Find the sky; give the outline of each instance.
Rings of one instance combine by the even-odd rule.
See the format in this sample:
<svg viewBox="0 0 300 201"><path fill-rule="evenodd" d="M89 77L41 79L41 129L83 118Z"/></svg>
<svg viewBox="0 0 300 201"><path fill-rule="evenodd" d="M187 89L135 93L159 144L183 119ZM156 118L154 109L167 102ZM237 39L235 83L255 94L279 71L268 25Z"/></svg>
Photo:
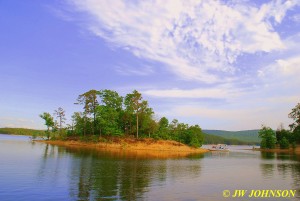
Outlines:
<svg viewBox="0 0 300 201"><path fill-rule="evenodd" d="M52 113L59 107L64 108L69 119L73 112L83 110L80 106L74 104L79 95L91 89L112 89L124 96L135 89L142 93L143 97L154 110L156 119L166 116L170 120L175 118L190 125L197 124L203 129L240 130L259 129L263 124L275 129L282 123L287 129L292 120L287 116L300 100L300 0L191 0L147 0L143 1L131 0L126 1L118 0L30 0L26 1L12 0L0 0L0 127L20 127L41 129L45 128L39 114L46 112Z"/></svg>

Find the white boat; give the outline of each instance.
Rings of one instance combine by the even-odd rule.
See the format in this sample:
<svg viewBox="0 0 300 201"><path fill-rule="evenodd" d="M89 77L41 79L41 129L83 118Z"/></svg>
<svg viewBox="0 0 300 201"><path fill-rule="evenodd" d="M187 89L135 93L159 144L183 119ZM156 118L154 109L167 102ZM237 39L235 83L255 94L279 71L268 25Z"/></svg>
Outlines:
<svg viewBox="0 0 300 201"><path fill-rule="evenodd" d="M208 150L213 151L229 151L228 146L225 144L219 144L215 145L211 145L213 146Z"/></svg>

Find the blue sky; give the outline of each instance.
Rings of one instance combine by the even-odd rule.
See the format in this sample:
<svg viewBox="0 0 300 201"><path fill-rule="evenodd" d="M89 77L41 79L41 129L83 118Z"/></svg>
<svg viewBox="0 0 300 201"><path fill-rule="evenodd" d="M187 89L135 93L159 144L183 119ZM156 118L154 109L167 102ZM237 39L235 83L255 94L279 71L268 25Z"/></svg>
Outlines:
<svg viewBox="0 0 300 201"><path fill-rule="evenodd" d="M6 0L0 2L0 83L0 127L15 127L44 128L43 121L37 116L44 111L51 113L59 107L64 107L68 117L75 111L82 109L74 104L79 94L91 89L113 89L124 95L135 89L141 92L155 112L157 119L163 116L191 124L198 124L205 129L243 130L260 128L262 123L276 129L281 122L286 128L291 121L287 116L290 111L300 101L300 0L281 1L241 1L231 0L221 1L165 0L143 1L76 0L54 1L31 1Z"/></svg>

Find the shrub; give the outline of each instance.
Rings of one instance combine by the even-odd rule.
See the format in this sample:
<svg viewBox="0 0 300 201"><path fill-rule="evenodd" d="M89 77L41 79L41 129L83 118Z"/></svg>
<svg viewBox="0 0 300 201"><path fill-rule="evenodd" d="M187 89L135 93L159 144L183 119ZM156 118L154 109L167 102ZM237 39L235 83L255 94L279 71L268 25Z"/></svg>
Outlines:
<svg viewBox="0 0 300 201"><path fill-rule="evenodd" d="M267 147L266 144L266 140L264 139L261 140L260 148L265 149Z"/></svg>
<svg viewBox="0 0 300 201"><path fill-rule="evenodd" d="M288 149L289 148L289 144L288 140L284 137L279 141L280 147L282 149Z"/></svg>

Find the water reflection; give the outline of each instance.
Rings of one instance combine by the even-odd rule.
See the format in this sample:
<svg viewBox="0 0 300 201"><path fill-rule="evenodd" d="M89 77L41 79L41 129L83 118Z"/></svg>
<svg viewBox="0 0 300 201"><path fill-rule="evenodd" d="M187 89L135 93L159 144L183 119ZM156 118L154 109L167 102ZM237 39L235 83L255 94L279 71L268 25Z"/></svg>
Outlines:
<svg viewBox="0 0 300 201"><path fill-rule="evenodd" d="M230 153L229 152L217 151L213 151L209 153L212 157L220 158L229 157L230 155Z"/></svg>
<svg viewBox="0 0 300 201"><path fill-rule="evenodd" d="M297 195L300 196L300 185L299 187L300 179L300 165L298 162L297 164L293 164L291 167L291 169L293 180L293 188L297 190Z"/></svg>
<svg viewBox="0 0 300 201"><path fill-rule="evenodd" d="M275 166L276 165L272 164L266 163L268 164L260 164L261 169L262 173L262 176L267 179L270 178L272 178L274 175Z"/></svg>
<svg viewBox="0 0 300 201"><path fill-rule="evenodd" d="M196 154L183 158L164 158L156 158L157 154L142 156L132 152L95 150L79 148L69 148L31 142L27 140L20 141L16 140L9 141L8 139L0 140L0 179L0 200L12 201L17 200L144 200L202 200L206 201L223 200L231 200L227 198L223 198L222 193L225 188L230 190L239 189L296 189L300 196L300 156L283 153L276 154L272 153L262 153L255 151L245 150L231 151L227 153L207 153L203 155ZM266 200L279 200L275 198Z"/></svg>
<svg viewBox="0 0 300 201"><path fill-rule="evenodd" d="M279 177L282 181L286 180L288 181L292 180L292 185L291 189L297 190L297 194L299 197L300 193L300 189L299 185L300 181L300 155L293 154L287 153L273 153L261 152L262 163L260 165L262 176L267 179L271 179L275 177Z"/></svg>
<svg viewBox="0 0 300 201"><path fill-rule="evenodd" d="M275 153L269 152L261 152L261 158L266 160L270 160L275 159Z"/></svg>
<svg viewBox="0 0 300 201"><path fill-rule="evenodd" d="M54 173L61 167L58 158L70 156L71 160L70 162L69 191L72 199L81 200L95 200L99 199L112 200L133 200L142 199L145 192L147 192L151 186L157 186L164 185L167 177L176 178L188 177L193 178L199 176L201 170L200 159L204 157L203 154L196 154L188 156L185 160L171 159L167 160L163 159L150 159L137 157L136 155L128 155L122 151L116 152L105 151L77 148L68 148L50 145L45 145L39 173L39 178L44 176L43 170L47 169L48 163L53 163L53 160L57 160ZM53 175L54 178L59 175ZM186 160L191 161L189 164Z"/></svg>

